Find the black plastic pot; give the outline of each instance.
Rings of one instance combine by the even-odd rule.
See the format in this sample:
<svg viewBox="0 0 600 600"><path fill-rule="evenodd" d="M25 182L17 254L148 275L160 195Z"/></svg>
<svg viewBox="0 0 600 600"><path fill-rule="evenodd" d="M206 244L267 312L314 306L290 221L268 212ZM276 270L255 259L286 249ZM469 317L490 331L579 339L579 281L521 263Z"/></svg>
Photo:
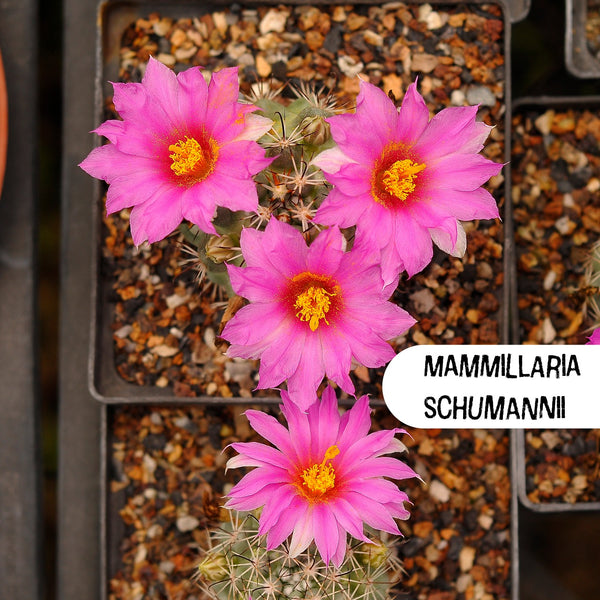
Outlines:
<svg viewBox="0 0 600 600"><path fill-rule="evenodd" d="M109 291L103 283L100 267L102 185L92 181L75 166L89 151L89 138L84 134L100 123L107 90L106 80L117 80L118 49L123 28L138 16L151 10L176 17L204 10L194 2L183 0L176 2L103 2L96 14L92 3L66 0L67 51L82 56L82 61L67 64L65 85L85 89L85 94L67 97L65 108L65 237L63 272L62 379L61 486L59 580L59 597L65 600L107 598L108 574L115 570L117 516L108 487L111 405L145 404L176 406L183 404L248 404L248 398L178 397L169 390L126 383L116 372L114 364ZM530 1L510 2L510 8L499 2L504 11L505 95L505 152L508 157L510 143L510 21L525 16ZM513 491L511 508L512 582L512 600L519 599L518 520L516 497ZM512 288L505 284L502 294L500 322L503 342L510 341ZM505 238L504 265L513 263L510 203L506 202L504 216ZM511 473L515 471L514 434L511 438ZM252 404L273 404L272 398L253 398ZM434 3L439 6L462 4L449 0ZM91 98L92 77L96 84L95 100ZM94 32L98 41L94 55L93 46ZM205 10L226 4L214 3ZM72 330L79 332L73 341Z"/></svg>
<svg viewBox="0 0 600 600"><path fill-rule="evenodd" d="M514 430L513 435L514 493L518 499L519 527L519 558L522 599L581 600L597 596L600 582L596 574L590 570L586 556L593 555L599 551L597 547L592 547L600 530L600 502L532 502L527 495L525 430ZM531 97L513 101L513 115L523 114L540 115L549 109L592 109L597 111L600 107L600 97ZM515 263L507 269L513 284L513 342L519 344L524 341L519 325L519 314L517 300L519 281ZM581 564L587 564L578 577L571 576ZM585 589L586 596L574 595L573 588ZM513 130L513 144L518 138ZM514 184L511 177L509 188L513 189ZM588 549L584 552L580 550L582 545ZM513 173L517 165L512 165Z"/></svg>
<svg viewBox="0 0 600 600"><path fill-rule="evenodd" d="M586 39L587 0L566 0L565 57L567 68L573 75L583 78L595 78L600 77L600 60L592 55L588 47Z"/></svg>

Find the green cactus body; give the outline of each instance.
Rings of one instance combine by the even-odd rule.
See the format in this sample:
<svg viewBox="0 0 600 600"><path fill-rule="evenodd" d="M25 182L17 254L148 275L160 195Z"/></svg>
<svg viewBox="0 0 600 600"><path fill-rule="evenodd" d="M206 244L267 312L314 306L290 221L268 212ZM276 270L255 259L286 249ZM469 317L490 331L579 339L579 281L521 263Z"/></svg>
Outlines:
<svg viewBox="0 0 600 600"><path fill-rule="evenodd" d="M585 309L588 317L591 321L591 325L590 329L595 329L600 327L600 242L597 242L591 249L585 265L586 295Z"/></svg>
<svg viewBox="0 0 600 600"><path fill-rule="evenodd" d="M201 588L213 599L218 600L279 600L297 599L314 600L327 598L337 600L385 600L392 597L391 590L399 580L402 570L393 546L378 540L373 544L358 542L351 545L340 568L325 565L313 544L301 555L291 558L285 544L275 550L266 550L266 536L258 536L258 520L255 514L240 514L233 512L231 521L212 531L210 536L211 546L197 567L196 579ZM376 539L368 532L370 539Z"/></svg>
<svg viewBox="0 0 600 600"><path fill-rule="evenodd" d="M273 120L272 129L258 141L273 160L267 169L255 176L259 201L259 206L256 213L233 213L219 208L213 222L218 235L212 235L199 230L196 226L181 225L179 230L189 248L196 248L195 257L199 271L204 279L231 298L234 294L229 281L225 263L239 266L242 261L239 246L242 226L261 228L272 216L296 226L309 236L312 228L312 219L327 190L326 182L321 171L312 164L312 159L324 150L333 146L329 125L325 119L340 111L335 98L321 89L314 90L308 83L293 89L297 97L287 105L274 100L268 92L266 96L253 98L252 102L261 110L258 114Z"/></svg>

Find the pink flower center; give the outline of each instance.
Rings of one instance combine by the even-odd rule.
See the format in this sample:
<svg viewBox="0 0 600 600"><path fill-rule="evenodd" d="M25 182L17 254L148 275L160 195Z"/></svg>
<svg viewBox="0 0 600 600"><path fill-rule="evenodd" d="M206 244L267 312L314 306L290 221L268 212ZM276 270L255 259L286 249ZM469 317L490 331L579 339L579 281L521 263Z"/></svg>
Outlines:
<svg viewBox="0 0 600 600"><path fill-rule="evenodd" d="M312 501L322 499L327 492L335 487L335 471L330 461L340 453L339 449L335 444L327 449L322 462L314 464L303 471L300 477L301 481L297 487L303 496Z"/></svg>
<svg viewBox="0 0 600 600"><path fill-rule="evenodd" d="M374 200L387 208L393 208L403 205L411 196L415 192L419 178L418 175L427 168L425 164L407 157L411 150L403 144L393 143L386 146L381 156L375 164L371 180L371 192Z"/></svg>
<svg viewBox="0 0 600 600"><path fill-rule="evenodd" d="M207 178L213 172L219 153L219 148L215 140L211 137L205 134L200 136L199 140L193 137L186 136L168 147L170 153L169 157L172 161L170 167L180 183L184 185L192 185Z"/></svg>
<svg viewBox="0 0 600 600"><path fill-rule="evenodd" d="M295 317L301 321L308 323L312 332L316 331L321 323L330 324L327 317L338 312L340 302L340 287L331 277L314 274L310 272L303 272L293 277L290 281L286 296L292 307Z"/></svg>

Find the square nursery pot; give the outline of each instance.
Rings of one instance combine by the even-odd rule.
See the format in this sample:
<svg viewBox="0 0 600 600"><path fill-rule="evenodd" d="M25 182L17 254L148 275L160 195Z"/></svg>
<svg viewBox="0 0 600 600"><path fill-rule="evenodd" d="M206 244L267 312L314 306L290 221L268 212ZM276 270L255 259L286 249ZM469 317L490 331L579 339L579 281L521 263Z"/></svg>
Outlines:
<svg viewBox="0 0 600 600"><path fill-rule="evenodd" d="M512 131L511 184L515 238L516 342L522 344L583 344L593 322L590 306L595 299L595 293L585 274L586 257L600 236L600 205L597 191L600 187L600 97L544 97L519 99L513 103ZM520 554L522 593L537 599L539 591L525 580L547 580L550 598L577 598L570 589L578 589L582 598L597 596L599 584L588 563L587 572L581 565L586 562L581 546L586 545L586 552L596 556L598 551L581 538L600 528L600 503L598 430L517 430L516 437L516 478L513 483L519 498ZM597 539L597 533L591 533L591 541Z"/></svg>
<svg viewBox="0 0 600 600"><path fill-rule="evenodd" d="M596 301L595 283L586 277L587 260L600 235L600 205L597 192L600 187L600 97L523 99L514 103L513 118L512 194L516 250L516 271L519 324L519 343L560 344L584 344L596 317L593 307ZM533 510L549 511L570 510L599 510L600 500L594 456L598 457L598 432L594 430L519 432L519 496L522 503Z"/></svg>
<svg viewBox="0 0 600 600"><path fill-rule="evenodd" d="M528 14L531 7L531 0L510 0L507 4L507 8L510 13L510 19L512 23L518 22L526 18Z"/></svg>
<svg viewBox="0 0 600 600"><path fill-rule="evenodd" d="M95 183L90 243L92 256L88 391L101 411L100 598L195 597L201 593L188 582L204 538L203 528L217 517L219 496L232 482L221 475L226 457L220 450L229 443L252 435L241 412L249 404L272 408L278 397L255 393L257 363L225 360L218 327L225 305L201 291L190 272L180 267L183 252L173 239L136 251L131 242L126 215L104 216L104 187ZM337 86L339 94L350 99L356 92L356 74L359 70L377 83L382 81L399 96L416 75L427 103L436 112L447 105L481 104L480 116L496 126L485 149L489 158L506 162L510 145L510 10L501 2L456 2L334 5L245 3L241 6L216 2L209 5L181 2L103 2L97 15L96 124L113 115L107 81L138 81L150 53L177 70L199 64L214 70L244 56L243 85L247 89L256 71L265 76L306 78ZM407 541L399 549L407 572L399 598L518 598L517 520L516 497L509 483L516 456L507 431L414 431L409 458L430 485L406 489L415 503L411 520L406 525ZM489 183L503 214L503 222L483 222L468 228L468 252L462 260L436 254L430 267L408 281L403 279L393 298L420 321L395 346L397 350L419 343L507 343L510 339L509 286L504 284L505 264L512 264L511 205L505 202L502 175ZM358 369L353 373L359 393L369 393L378 409L377 427L394 422L381 404L381 370ZM293 35L275 51L264 38L273 30ZM245 42L233 43L232 26Z"/></svg>
<svg viewBox="0 0 600 600"><path fill-rule="evenodd" d="M566 7L565 57L568 70L576 76L584 78L595 78L600 77L600 3L596 0L566 0Z"/></svg>

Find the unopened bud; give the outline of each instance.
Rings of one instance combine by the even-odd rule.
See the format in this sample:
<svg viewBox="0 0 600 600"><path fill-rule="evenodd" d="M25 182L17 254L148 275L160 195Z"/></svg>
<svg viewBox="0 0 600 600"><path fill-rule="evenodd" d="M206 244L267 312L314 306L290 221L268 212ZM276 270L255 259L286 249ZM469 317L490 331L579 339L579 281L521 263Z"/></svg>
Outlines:
<svg viewBox="0 0 600 600"><path fill-rule="evenodd" d="M221 236L211 236L206 245L206 256L216 263L219 264L232 259L240 252L235 241L228 235L223 235Z"/></svg>
<svg viewBox="0 0 600 600"><path fill-rule="evenodd" d="M304 142L311 145L320 146L324 144L330 137L330 126L322 116L309 116L302 119L300 129L303 135Z"/></svg>
<svg viewBox="0 0 600 600"><path fill-rule="evenodd" d="M209 554L206 557L197 567L198 574L205 580L214 582L215 581L219 581L225 578L228 574L226 557L222 554Z"/></svg>
<svg viewBox="0 0 600 600"><path fill-rule="evenodd" d="M385 564L388 558L389 551L386 545L379 540L374 539L372 543L362 543L357 549L357 554L361 563L366 566L369 566L376 569Z"/></svg>

